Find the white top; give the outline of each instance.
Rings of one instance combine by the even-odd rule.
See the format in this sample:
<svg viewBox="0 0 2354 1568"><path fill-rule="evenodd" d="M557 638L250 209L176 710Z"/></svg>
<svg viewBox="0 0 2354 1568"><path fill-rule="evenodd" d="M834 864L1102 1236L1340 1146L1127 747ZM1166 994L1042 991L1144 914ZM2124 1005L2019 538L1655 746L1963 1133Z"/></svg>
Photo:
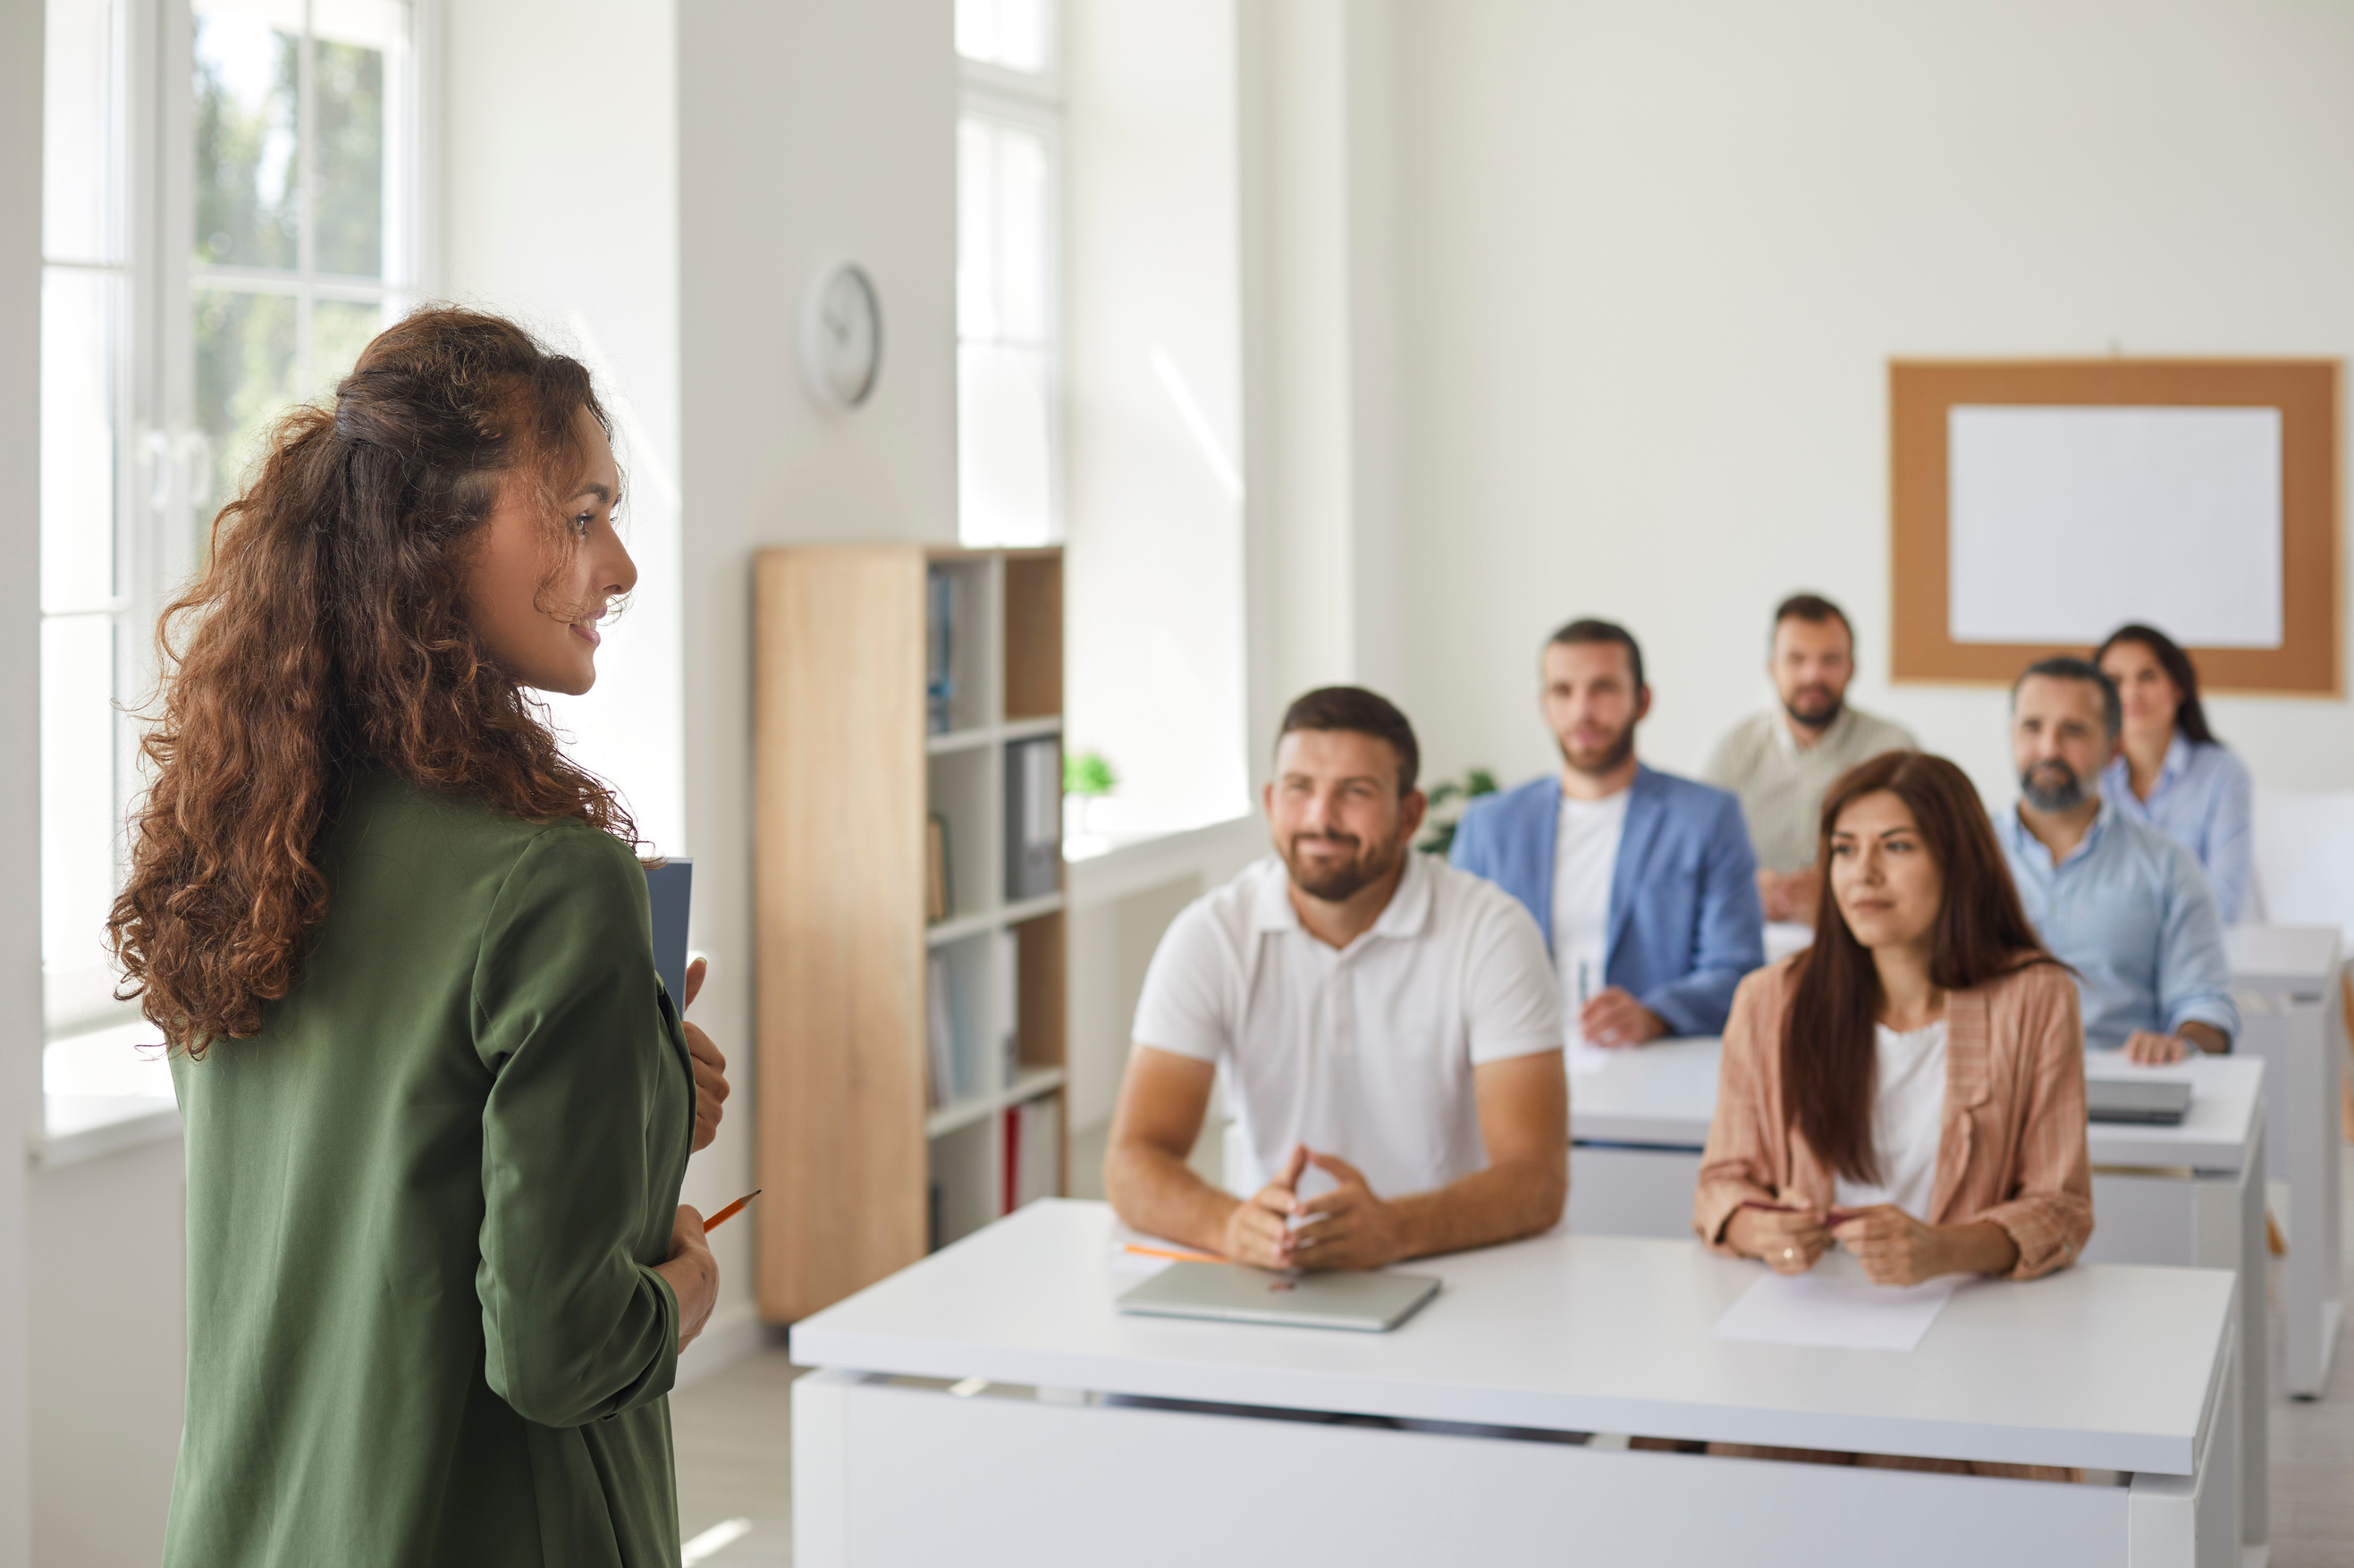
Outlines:
<svg viewBox="0 0 2354 1568"><path fill-rule="evenodd" d="M1605 988L1609 898L1631 790L1621 789L1598 801L1561 797L1554 858L1552 923L1553 958L1559 982L1565 1037L1574 1044L1582 1039L1578 1022L1584 1003Z"/></svg>
<svg viewBox="0 0 2354 1568"><path fill-rule="evenodd" d="M2190 1474L2235 1303L2237 1277L2229 1270L2078 1264L2032 1282L1966 1280L1910 1354L1712 1341L1708 1331L1764 1272L1758 1264L1711 1255L1696 1242L1564 1234L1406 1263L1402 1269L1443 1279L1437 1297L1394 1331L1377 1335L1119 1315L1113 1299L1140 1277L1110 1267L1113 1217L1104 1204L1044 1199L791 1328L790 1354L796 1364L1274 1407L1834 1450Z"/></svg>
<svg viewBox="0 0 2354 1568"><path fill-rule="evenodd" d="M1854 1182L1842 1176L1835 1179L1835 1202L1844 1209L1891 1203L1925 1224L1928 1220L1940 1139L1946 1083L1946 1022L1940 1020L1924 1028L1902 1033L1876 1023L1876 1089L1872 1128L1872 1143L1882 1180L1878 1185Z"/></svg>
<svg viewBox="0 0 2354 1568"><path fill-rule="evenodd" d="M1398 890L1373 926L1339 950L1302 928L1288 897L1288 869L1271 855L1185 908L1164 935L1145 979L1132 1034L1136 1044L1222 1065L1248 1159L1239 1184L1246 1192L1266 1183L1296 1142L1342 1157L1363 1171L1376 1194L1386 1197L1432 1190L1487 1166L1473 1091L1473 1068L1483 1063L1563 1048L1557 993L1535 922L1511 895L1433 856L1413 851Z"/></svg>

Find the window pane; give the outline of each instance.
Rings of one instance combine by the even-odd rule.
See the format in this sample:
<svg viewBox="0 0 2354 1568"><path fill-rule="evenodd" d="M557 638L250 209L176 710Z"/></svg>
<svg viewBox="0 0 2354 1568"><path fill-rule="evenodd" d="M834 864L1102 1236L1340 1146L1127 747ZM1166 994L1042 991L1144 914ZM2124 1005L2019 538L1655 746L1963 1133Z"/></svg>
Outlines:
<svg viewBox="0 0 2354 1568"><path fill-rule="evenodd" d="M960 122L959 333L963 339L1044 342L1051 334L1053 211L1050 205L1048 150L1044 135L1027 127L970 115Z"/></svg>
<svg viewBox="0 0 2354 1568"><path fill-rule="evenodd" d="M1040 73L1050 64L1049 0L956 0L956 32L958 51L965 58L1018 71Z"/></svg>
<svg viewBox="0 0 2354 1568"><path fill-rule="evenodd" d="M120 36L113 0L48 0L45 53L44 251L50 259L103 262L120 261L120 231L116 219L119 176L116 112Z"/></svg>
<svg viewBox="0 0 2354 1568"><path fill-rule="evenodd" d="M323 40L314 44L314 141L319 220L313 254L320 271L375 278L384 275L385 56L379 49Z"/></svg>
<svg viewBox="0 0 2354 1568"><path fill-rule="evenodd" d="M201 264L292 269L296 263L301 179L297 158L300 38L260 15L206 7L195 17L194 130L196 180L195 259Z"/></svg>
<svg viewBox="0 0 2354 1568"><path fill-rule="evenodd" d="M312 382L308 396L315 399L328 399L342 378L348 374L364 347L383 326L383 310L377 303L320 300L313 308Z"/></svg>
<svg viewBox="0 0 2354 1568"><path fill-rule="evenodd" d="M1049 332L1050 246L1046 145L1042 135L1002 123L996 128L1000 243L1000 334L1008 340L1042 342Z"/></svg>
<svg viewBox="0 0 2354 1568"><path fill-rule="evenodd" d="M959 351L960 537L967 545L1013 546L1051 542L1053 493L1049 358L1044 349L967 343Z"/></svg>
<svg viewBox="0 0 2354 1568"><path fill-rule="evenodd" d="M958 332L965 339L987 339L998 336L998 204L993 127L989 122L968 117L959 124Z"/></svg>
<svg viewBox="0 0 2354 1568"><path fill-rule="evenodd" d="M99 607L115 592L114 553L116 518L116 336L121 285L113 274L51 268L43 278L41 360L40 599L45 609Z"/></svg>
<svg viewBox="0 0 2354 1568"><path fill-rule="evenodd" d="M217 509L229 498L269 425L298 397L295 297L215 289L194 290L196 420L208 445L210 474L195 476L195 521L200 549Z"/></svg>
<svg viewBox="0 0 2354 1568"><path fill-rule="evenodd" d="M44 620L41 626L41 789L43 955L45 967L80 970L103 965L104 923L114 888L116 821L113 620L103 613Z"/></svg>

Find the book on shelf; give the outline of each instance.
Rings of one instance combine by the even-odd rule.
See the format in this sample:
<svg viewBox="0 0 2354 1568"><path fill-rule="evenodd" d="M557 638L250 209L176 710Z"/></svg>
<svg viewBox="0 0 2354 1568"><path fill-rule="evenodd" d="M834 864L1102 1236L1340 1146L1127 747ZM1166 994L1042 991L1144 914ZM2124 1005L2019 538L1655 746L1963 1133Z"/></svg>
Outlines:
<svg viewBox="0 0 2354 1568"><path fill-rule="evenodd" d="M1058 1195L1061 1185L1060 1097L1052 1094L1010 1107L1004 1112L1000 1213L1010 1213L1036 1198Z"/></svg>
<svg viewBox="0 0 2354 1568"><path fill-rule="evenodd" d="M945 734L952 728L955 687L953 656L959 593L958 574L936 564L928 568L927 581L927 721L928 734Z"/></svg>
<svg viewBox="0 0 2354 1568"><path fill-rule="evenodd" d="M960 942L951 946L966 954L962 961L953 961L949 949L932 953L927 961L927 1053L929 1107L933 1109L1003 1091L1012 1086L1019 1045L1018 937L1002 930L981 938L991 944L985 954ZM975 985L985 994L975 997Z"/></svg>
<svg viewBox="0 0 2354 1568"><path fill-rule="evenodd" d="M1048 736L1010 744L1006 748L1006 789L1005 897L1013 903L1055 893L1060 888L1062 778L1060 737Z"/></svg>
<svg viewBox="0 0 2354 1568"><path fill-rule="evenodd" d="M928 925L940 923L949 917L953 905L953 895L949 864L949 825L944 816L936 812L928 816L926 841L926 920Z"/></svg>

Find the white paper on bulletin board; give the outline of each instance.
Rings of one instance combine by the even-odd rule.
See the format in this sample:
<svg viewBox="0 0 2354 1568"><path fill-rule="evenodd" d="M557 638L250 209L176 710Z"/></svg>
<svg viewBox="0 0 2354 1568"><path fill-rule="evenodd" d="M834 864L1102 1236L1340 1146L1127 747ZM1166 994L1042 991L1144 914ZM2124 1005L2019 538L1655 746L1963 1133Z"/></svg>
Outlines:
<svg viewBox="0 0 2354 1568"><path fill-rule="evenodd" d="M2279 647L2283 634L2282 415L2274 408L1956 406L1948 412L1949 636L1956 642L2094 643L2125 621L2151 622L2188 646Z"/></svg>

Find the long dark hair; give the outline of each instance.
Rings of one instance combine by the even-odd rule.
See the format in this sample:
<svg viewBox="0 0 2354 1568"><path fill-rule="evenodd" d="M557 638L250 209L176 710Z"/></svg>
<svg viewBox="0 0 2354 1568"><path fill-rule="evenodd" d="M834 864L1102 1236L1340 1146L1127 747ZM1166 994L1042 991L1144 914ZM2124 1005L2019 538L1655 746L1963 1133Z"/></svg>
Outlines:
<svg viewBox="0 0 2354 1568"><path fill-rule="evenodd" d="M1826 793L1819 818L1816 933L1812 947L1799 959L1782 1039L1783 1083L1795 1124L1815 1151L1840 1174L1859 1182L1877 1182L1880 1170L1870 1130L1876 1087L1875 1022L1883 998L1872 954L1853 935L1837 905L1830 880L1831 837L1842 810L1863 796L1886 790L1909 808L1923 842L1944 875L1943 903L1933 936L1932 982L1948 991L1965 990L2036 962L2053 962L2024 911L1988 819L1968 778L1949 759L1916 751L1893 751L1862 763L1838 779Z"/></svg>
<svg viewBox="0 0 2354 1568"><path fill-rule="evenodd" d="M2143 623L2128 623L2114 630L2095 650L2092 661L2096 666L2112 648L2123 641L2137 643L2152 654L2178 691L2179 701L2175 718L2176 726L2186 738L2195 744L2218 744L2203 712L2196 670L2187 652L2162 631Z"/></svg>
<svg viewBox="0 0 2354 1568"><path fill-rule="evenodd" d="M209 566L164 613L157 633L166 669L154 723L140 743L154 780L133 819L132 868L108 924L126 987L175 1050L200 1056L213 1040L255 1034L266 1003L286 996L329 906L330 887L315 859L319 838L357 773L379 768L435 793L473 800L528 821L578 819L635 843L631 818L605 784L566 759L533 701L478 641L462 589L478 531L510 483L537 486L556 576L568 539L553 503L582 464L574 426L582 410L605 423L586 370L502 318L438 308L413 314L374 339L329 407L299 406L281 419L255 474L216 520Z"/></svg>

